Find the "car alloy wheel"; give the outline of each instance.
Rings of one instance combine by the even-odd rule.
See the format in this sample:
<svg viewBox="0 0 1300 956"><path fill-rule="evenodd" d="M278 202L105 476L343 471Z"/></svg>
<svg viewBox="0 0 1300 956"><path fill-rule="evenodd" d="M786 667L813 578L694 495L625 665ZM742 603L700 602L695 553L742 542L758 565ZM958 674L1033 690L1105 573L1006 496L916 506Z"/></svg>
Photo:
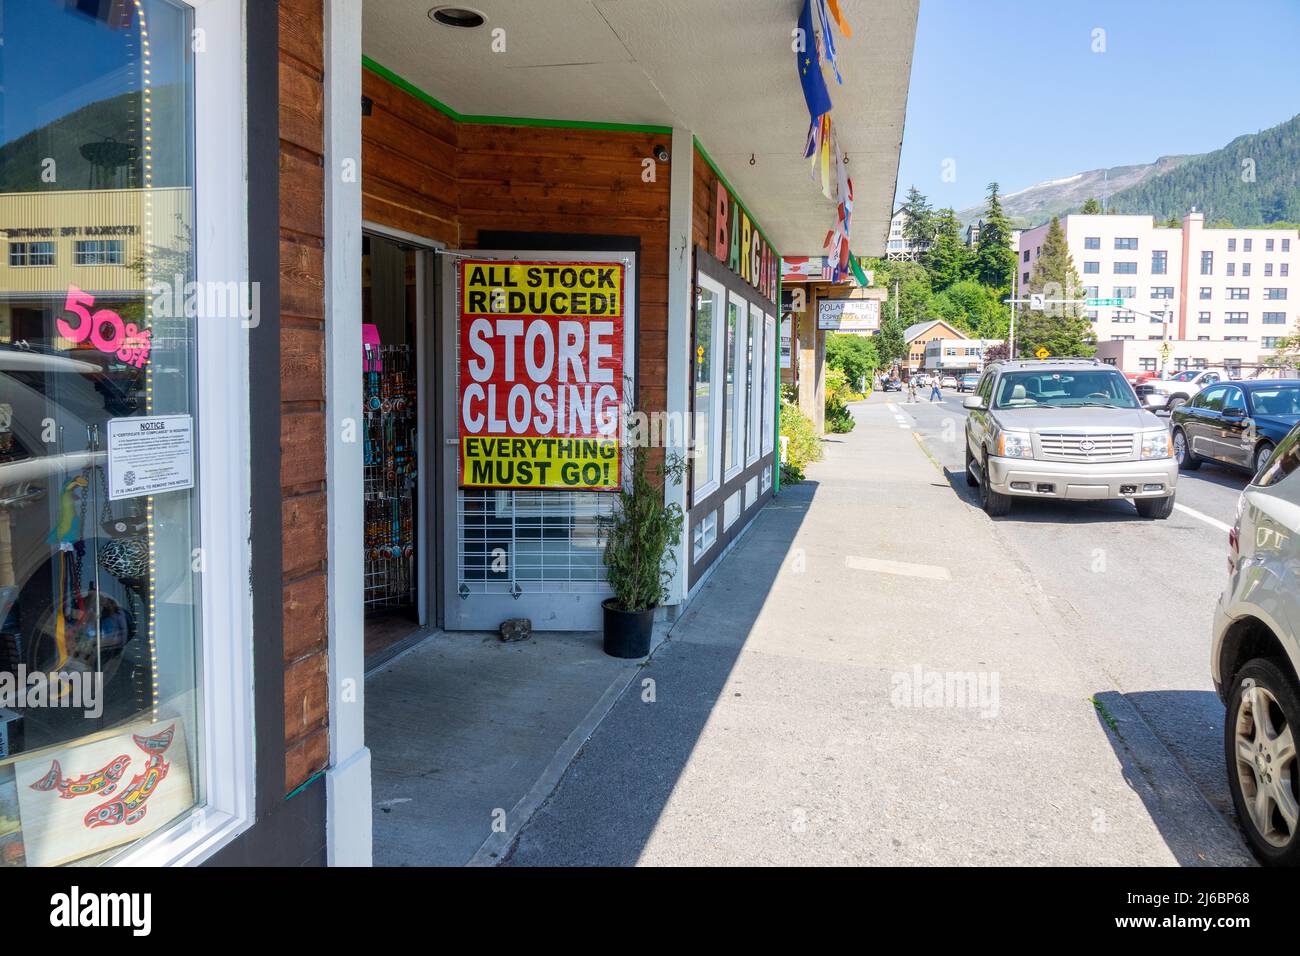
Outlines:
<svg viewBox="0 0 1300 956"><path fill-rule="evenodd" d="M1255 472L1257 474L1267 466L1273 452L1273 446L1270 442L1264 441L1259 444L1256 449L1254 458Z"/></svg>
<svg viewBox="0 0 1300 956"><path fill-rule="evenodd" d="M1181 430L1175 430L1173 436L1173 443L1176 462L1181 466L1185 463L1187 452L1187 447L1185 435Z"/></svg>
<svg viewBox="0 0 1300 956"><path fill-rule="evenodd" d="M1242 669L1237 691L1233 696L1234 710L1229 714L1230 744L1229 762L1239 811L1246 817L1256 843L1268 856L1294 855L1297 832L1300 827L1300 803L1297 799L1296 749L1291 720L1280 698L1285 697L1285 678L1269 660L1255 660Z"/></svg>

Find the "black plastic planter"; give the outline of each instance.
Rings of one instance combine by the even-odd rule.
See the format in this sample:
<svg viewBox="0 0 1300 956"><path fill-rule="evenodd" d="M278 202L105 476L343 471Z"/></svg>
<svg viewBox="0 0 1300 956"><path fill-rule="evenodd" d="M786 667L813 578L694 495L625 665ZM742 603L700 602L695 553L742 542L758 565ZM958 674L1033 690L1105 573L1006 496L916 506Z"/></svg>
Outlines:
<svg viewBox="0 0 1300 956"><path fill-rule="evenodd" d="M611 604L614 599L610 598L602 602L604 622L604 650L606 654L619 658L630 659L647 657L650 649L655 609L653 607L640 611L624 611L613 608Z"/></svg>

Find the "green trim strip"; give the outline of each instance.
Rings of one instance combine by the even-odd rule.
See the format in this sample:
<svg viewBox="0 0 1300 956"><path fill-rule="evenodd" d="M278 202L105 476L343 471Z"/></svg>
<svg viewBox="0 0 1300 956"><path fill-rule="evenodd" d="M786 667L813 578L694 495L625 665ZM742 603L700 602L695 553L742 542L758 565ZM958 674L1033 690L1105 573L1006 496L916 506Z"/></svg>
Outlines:
<svg viewBox="0 0 1300 956"><path fill-rule="evenodd" d="M618 132L634 132L671 135L672 129L666 126L520 117L462 114L429 94L394 72L363 54L361 66L460 123L551 128L586 129Z"/></svg>
<svg viewBox="0 0 1300 956"><path fill-rule="evenodd" d="M321 770L316 772L299 786L285 796L285 801L290 800L300 793L317 780L325 776L325 771Z"/></svg>
<svg viewBox="0 0 1300 956"><path fill-rule="evenodd" d="M748 217L765 242L775 253L777 250L775 245L771 242L766 233L759 224L758 218L751 213L741 198L739 193L730 183L712 159L698 138L693 136L694 147L700 154L710 168L726 188ZM780 259L779 253L776 258Z"/></svg>

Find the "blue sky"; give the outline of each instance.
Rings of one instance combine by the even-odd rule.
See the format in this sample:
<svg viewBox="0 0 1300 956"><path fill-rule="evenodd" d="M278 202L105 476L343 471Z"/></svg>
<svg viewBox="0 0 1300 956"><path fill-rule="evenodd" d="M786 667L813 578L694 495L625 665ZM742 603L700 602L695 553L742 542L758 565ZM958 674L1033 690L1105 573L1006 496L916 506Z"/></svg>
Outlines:
<svg viewBox="0 0 1300 956"><path fill-rule="evenodd" d="M1300 112L1300 3L1295 0L952 0L921 0L898 184L900 199L913 182L937 208L950 205L959 209L980 203L992 179L1006 192L1089 169L1152 161L1161 155L1210 151L1243 134L1274 126ZM1105 52L1093 52L1093 30L1104 29ZM943 181L943 163L953 159L954 181Z"/></svg>

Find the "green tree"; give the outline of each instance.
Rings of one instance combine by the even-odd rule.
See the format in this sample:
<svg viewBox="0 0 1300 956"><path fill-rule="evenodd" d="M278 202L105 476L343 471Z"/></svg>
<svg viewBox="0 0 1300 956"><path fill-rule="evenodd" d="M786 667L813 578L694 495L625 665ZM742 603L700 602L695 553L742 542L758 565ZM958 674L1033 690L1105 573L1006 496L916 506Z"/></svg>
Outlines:
<svg viewBox="0 0 1300 956"><path fill-rule="evenodd" d="M955 283L934 296L931 305L933 317L943 319L973 337L982 338L1001 338L1007 335L1010 314L1008 306L1003 303L998 292L972 279L965 279Z"/></svg>
<svg viewBox="0 0 1300 956"><path fill-rule="evenodd" d="M934 233L934 215L927 198L913 185L908 191L907 196L902 208L905 215L903 227L903 237L910 245L923 247L931 243Z"/></svg>
<svg viewBox="0 0 1300 956"><path fill-rule="evenodd" d="M855 391L861 389L864 382L876 368L881 366L874 337L845 333L832 332L827 335L826 342L825 361L828 366L843 372L849 384Z"/></svg>
<svg viewBox="0 0 1300 956"><path fill-rule="evenodd" d="M952 208L945 208L937 213L934 219L934 236L932 244L922 260L930 275L932 289L939 291L945 289L966 276L970 267L970 252L962 238L960 225Z"/></svg>
<svg viewBox="0 0 1300 956"><path fill-rule="evenodd" d="M1011 227L1000 200L998 182L991 182L989 186L988 204L977 246L975 275L980 282L994 289L1009 290L1015 266L1015 252L1011 247Z"/></svg>
<svg viewBox="0 0 1300 956"><path fill-rule="evenodd" d="M1043 311L1025 309L1018 325L1016 347L1021 356L1031 357L1041 348L1046 348L1053 356L1091 356L1095 351L1095 338L1081 304L1059 305L1048 304ZM1027 298L1033 294L1042 294L1048 299L1076 299L1082 297L1082 283L1073 263L1059 217L1054 217L1043 241L1042 250L1028 284L1020 290L1020 298Z"/></svg>
<svg viewBox="0 0 1300 956"><path fill-rule="evenodd" d="M1087 215L1097 215L1103 213L1102 205L1096 197L1091 197L1084 202L1080 213Z"/></svg>

